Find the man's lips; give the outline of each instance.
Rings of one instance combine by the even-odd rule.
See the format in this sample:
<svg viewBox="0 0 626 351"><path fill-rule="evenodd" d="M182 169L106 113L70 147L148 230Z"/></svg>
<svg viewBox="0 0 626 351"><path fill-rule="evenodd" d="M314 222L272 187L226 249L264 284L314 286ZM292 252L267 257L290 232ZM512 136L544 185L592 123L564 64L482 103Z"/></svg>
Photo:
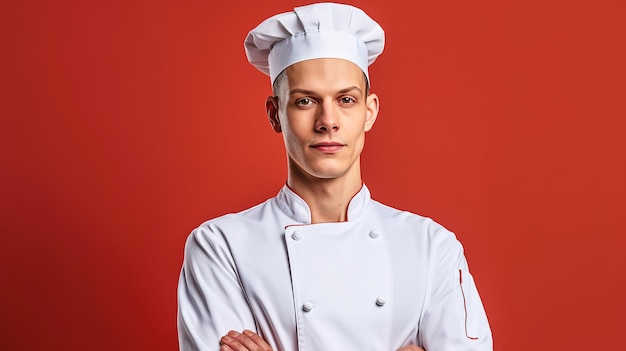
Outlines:
<svg viewBox="0 0 626 351"><path fill-rule="evenodd" d="M339 151L339 150L345 146L344 144L336 142L322 142L311 145L311 147L319 151L326 153L331 153Z"/></svg>

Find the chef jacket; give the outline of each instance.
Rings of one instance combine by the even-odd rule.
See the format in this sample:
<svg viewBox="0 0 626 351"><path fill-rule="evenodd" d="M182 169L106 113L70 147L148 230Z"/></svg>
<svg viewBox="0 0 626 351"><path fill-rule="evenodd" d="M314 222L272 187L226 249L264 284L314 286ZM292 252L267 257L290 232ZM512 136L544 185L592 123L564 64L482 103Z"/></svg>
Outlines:
<svg viewBox="0 0 626 351"><path fill-rule="evenodd" d="M367 187L363 186L350 201L345 222L311 224L311 215L307 203L285 185L275 197L240 213L226 215L207 221L191 233L187 240L178 289L178 331L181 350L219 350L219 339L230 330L250 329L257 332L276 351L322 351L349 350L394 351L408 344L416 344L430 351L492 350L492 336L485 312L460 244L452 233L430 219L386 206L372 199Z"/></svg>

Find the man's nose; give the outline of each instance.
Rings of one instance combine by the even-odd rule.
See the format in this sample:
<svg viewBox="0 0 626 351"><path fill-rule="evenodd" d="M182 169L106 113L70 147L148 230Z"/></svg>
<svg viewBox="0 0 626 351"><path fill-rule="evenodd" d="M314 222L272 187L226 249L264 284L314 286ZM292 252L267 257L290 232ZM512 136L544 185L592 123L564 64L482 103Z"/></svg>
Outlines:
<svg viewBox="0 0 626 351"><path fill-rule="evenodd" d="M329 133L337 131L339 128L337 117L337 111L334 110L338 107L331 102L324 102L321 106L318 117L316 121L315 130L319 132L325 132Z"/></svg>

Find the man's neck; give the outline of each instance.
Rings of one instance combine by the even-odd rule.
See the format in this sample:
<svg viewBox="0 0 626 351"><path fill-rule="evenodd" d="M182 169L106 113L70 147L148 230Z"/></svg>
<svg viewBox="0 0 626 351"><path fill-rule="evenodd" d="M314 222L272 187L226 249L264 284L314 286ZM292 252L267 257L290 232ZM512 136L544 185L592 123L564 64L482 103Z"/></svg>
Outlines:
<svg viewBox="0 0 626 351"><path fill-rule="evenodd" d="M358 169L355 175L331 179L326 179L294 177L290 174L288 181L289 187L305 200L308 205L311 212L311 223L336 222L342 222L347 220L347 211L350 201L361 188L362 184Z"/></svg>

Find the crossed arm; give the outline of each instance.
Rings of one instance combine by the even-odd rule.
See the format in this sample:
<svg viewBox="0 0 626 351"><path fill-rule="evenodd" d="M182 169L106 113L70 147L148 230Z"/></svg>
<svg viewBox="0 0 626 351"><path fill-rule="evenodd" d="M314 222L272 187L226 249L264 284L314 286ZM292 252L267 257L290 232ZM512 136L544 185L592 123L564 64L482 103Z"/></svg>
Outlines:
<svg viewBox="0 0 626 351"><path fill-rule="evenodd" d="M271 347L257 334L249 330L245 330L241 333L232 330L226 335L222 337L220 341L222 346L221 345L220 351L272 351ZM406 345L397 351L426 351L423 349L414 345Z"/></svg>

